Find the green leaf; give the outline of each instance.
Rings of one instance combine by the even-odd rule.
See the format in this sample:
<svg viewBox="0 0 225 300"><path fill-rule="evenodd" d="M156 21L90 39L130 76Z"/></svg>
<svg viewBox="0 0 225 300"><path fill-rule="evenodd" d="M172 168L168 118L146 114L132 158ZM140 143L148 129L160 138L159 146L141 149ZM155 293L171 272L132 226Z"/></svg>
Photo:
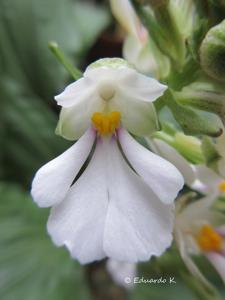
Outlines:
<svg viewBox="0 0 225 300"><path fill-rule="evenodd" d="M191 84L186 86L179 92L175 92L174 95L178 103L192 107L201 110L217 114L224 123L225 119L225 104L224 87L208 77L204 76L204 77L198 79Z"/></svg>
<svg viewBox="0 0 225 300"><path fill-rule="evenodd" d="M30 197L17 186L12 184L0 183L0 234L1 238L0 245L0 298L6 300L13 300L17 299L30 300L37 300L44 299L53 300L87 299L88 296L84 284L82 280L81 267L70 258L66 250L62 248L56 248L52 243L49 236L47 236L45 223L47 219L48 211L37 208Z"/></svg>
<svg viewBox="0 0 225 300"><path fill-rule="evenodd" d="M221 298L216 289L212 286L207 286L202 283L190 274L188 272L188 274L183 272L182 277L187 285L188 286L189 286L196 295L197 296L199 300L221 300Z"/></svg>
<svg viewBox="0 0 225 300"><path fill-rule="evenodd" d="M4 167L4 179L13 179L29 186L31 179L38 168L44 163L53 158L65 150L70 144L62 138L57 137L54 133L57 121L57 118L53 111L49 110L48 105L41 100L41 99L30 94L21 86L16 82L8 78L3 78L2 76L0 83L0 92L1 96L4 100L2 107L4 113L3 118L4 125L3 129L4 141L1 150L4 159L3 169ZM22 170L22 172L18 172L18 170Z"/></svg>
<svg viewBox="0 0 225 300"><path fill-rule="evenodd" d="M192 294L190 290L182 283L180 279L175 278L176 282L176 284L169 284L170 276L163 276L163 274L162 274L162 278L166 278L168 283L164 284L136 284L136 289L134 290L132 300L147 300L151 299L156 300L172 300L176 299L189 300L196 300L196 299ZM161 275L157 275L159 276L149 277L154 279L159 278L161 277Z"/></svg>
<svg viewBox="0 0 225 300"><path fill-rule="evenodd" d="M57 42L62 49L76 64L80 64L89 49L93 44L99 34L107 25L109 21L109 17L105 10L81 2L69 0L42 0L38 1L32 0L22 0L18 1L10 0L0 0L0 39L3 46L0 51L3 53L2 62L5 71L11 76L24 83L43 99L48 99L54 95L56 91L63 87L67 73L64 71L63 67L59 65L48 49L48 43L53 40Z"/></svg>

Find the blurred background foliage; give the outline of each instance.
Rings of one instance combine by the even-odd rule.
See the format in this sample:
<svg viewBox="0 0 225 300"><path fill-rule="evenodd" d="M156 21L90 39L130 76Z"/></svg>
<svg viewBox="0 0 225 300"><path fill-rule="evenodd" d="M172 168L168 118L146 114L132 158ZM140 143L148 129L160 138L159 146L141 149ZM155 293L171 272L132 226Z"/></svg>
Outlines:
<svg viewBox="0 0 225 300"><path fill-rule="evenodd" d="M56 106L53 97L63 89L71 80L68 74L52 55L48 48L48 43L54 40L77 67L83 68L90 62L100 57L107 56L119 56L121 52L121 41L114 37L112 33L112 20L107 1L43 0L0 0L0 99L1 103L0 116L0 157L1 161L0 178L0 300L51 300L90 299L90 294L86 282L84 269L77 263L71 260L68 253L65 249L55 247L46 232L47 209L40 209L33 203L29 193L32 178L38 168L43 164L56 156L71 144L54 134L59 110ZM140 266L140 276L157 278L175 276L176 284L157 285L137 284L130 294L132 300L147 299L162 300L183 299L191 300L197 299L188 287L194 285L190 278L182 276L183 265L177 254L166 253L159 261L153 261ZM221 283L216 282L219 287Z"/></svg>

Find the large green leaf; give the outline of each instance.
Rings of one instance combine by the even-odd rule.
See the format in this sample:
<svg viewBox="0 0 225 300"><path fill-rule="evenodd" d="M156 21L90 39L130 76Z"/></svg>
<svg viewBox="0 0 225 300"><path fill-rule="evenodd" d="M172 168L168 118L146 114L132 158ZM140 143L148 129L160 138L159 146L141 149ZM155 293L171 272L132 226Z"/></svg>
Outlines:
<svg viewBox="0 0 225 300"><path fill-rule="evenodd" d="M27 88L32 89L38 95L44 98L53 96L57 89L63 86L65 78L65 72L52 55L48 49L48 45L49 41L55 40L65 52L68 55L73 59L75 63L80 64L89 49L96 39L99 34L108 23L109 20L108 15L104 10L81 2L70 0L42 0L38 1L32 0L22 0L18 1L10 0L0 0L0 38L1 44L0 57L2 57L2 66L3 70L20 82L27 85Z"/></svg>
<svg viewBox="0 0 225 300"><path fill-rule="evenodd" d="M3 110L4 111L2 120L4 125L3 132L4 141L1 150L3 158L3 177L8 180L15 180L27 185L29 185L34 174L41 165L59 154L67 148L70 144L63 139L54 134L57 118L53 111L49 109L48 105L39 98L28 92L21 85L9 78L2 78L0 82L1 91L1 95L4 99Z"/></svg>
<svg viewBox="0 0 225 300"><path fill-rule="evenodd" d="M0 285L0 299L9 300L41 300L39 299L53 300L88 299L87 291L85 288L82 278L81 267L70 259L68 252L64 249L55 247L52 243L46 232L45 225L47 219L48 211L37 208L30 197L17 186L10 184L1 183L0 186Z"/></svg>

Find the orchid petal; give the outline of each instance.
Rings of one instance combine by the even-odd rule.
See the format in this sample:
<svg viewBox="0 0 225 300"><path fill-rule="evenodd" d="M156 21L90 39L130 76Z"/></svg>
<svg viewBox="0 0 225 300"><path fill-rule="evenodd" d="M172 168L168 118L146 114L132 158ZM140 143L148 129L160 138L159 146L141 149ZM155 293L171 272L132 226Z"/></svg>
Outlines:
<svg viewBox="0 0 225 300"><path fill-rule="evenodd" d="M49 162L39 169L34 178L32 185L31 193L34 200L40 207L46 207L51 206L62 201L66 195L73 181L87 158L90 152L94 142L95 138L95 134L93 130L89 129L80 139L79 141L62 154L56 158Z"/></svg>
<svg viewBox="0 0 225 300"><path fill-rule="evenodd" d="M169 161L180 171L184 178L185 182L186 183L190 186L191 186L195 179L195 175L194 170L191 164L177 151L172 147L163 141L162 141L158 139L154 139L153 141L149 141L147 138L147 142L151 145L152 142L157 153Z"/></svg>
<svg viewBox="0 0 225 300"><path fill-rule="evenodd" d="M142 146L131 137L125 129L120 129L118 135L119 133L119 140L125 155L128 160L137 173L141 176L146 183L153 191L157 195L161 201L167 204L172 203L176 197L179 191L183 186L184 183L183 178L179 171L169 162L157 155L151 152Z"/></svg>
<svg viewBox="0 0 225 300"><path fill-rule="evenodd" d="M188 248L186 244L185 240L181 231L180 230L176 230L175 235L176 240L179 251L182 259L190 273L194 275L197 278L204 284L207 286L211 287L211 286L210 282L206 279L197 266L188 252Z"/></svg>
<svg viewBox="0 0 225 300"><path fill-rule="evenodd" d="M124 94L123 98L115 98L111 106L112 111L118 107L121 114L121 119L123 127L132 133L138 136L143 136L148 135L154 132L159 129L159 125L156 111L152 103L140 102L135 99L131 97L127 97Z"/></svg>
<svg viewBox="0 0 225 300"><path fill-rule="evenodd" d="M204 165L197 165L193 168L195 169L196 176L201 183L201 185L196 185L196 190L200 191L201 192L207 194L212 193L210 194L215 193L215 197L219 192L218 186L223 179L211 169ZM195 188L195 186L192 187Z"/></svg>
<svg viewBox="0 0 225 300"><path fill-rule="evenodd" d="M167 86L162 84L155 79L152 78L141 74L142 73L136 73L136 76L133 77L133 80L129 80L126 85L124 85L120 86L120 91L121 99L123 99L123 95L125 95L128 97L134 98L138 101L152 102L156 100L157 98L161 97L167 88Z"/></svg>
<svg viewBox="0 0 225 300"><path fill-rule="evenodd" d="M210 253L205 253L205 255L214 267L222 279L225 284L225 257L222 255L218 253L214 252L208 252Z"/></svg>
<svg viewBox="0 0 225 300"><path fill-rule="evenodd" d="M148 45L144 44L131 35L129 35L125 40L123 47L123 55L127 61L134 64L137 69L141 72L147 74L156 74L157 72L157 63L149 48L148 49Z"/></svg>
<svg viewBox="0 0 225 300"><path fill-rule="evenodd" d="M113 14L117 19L120 23L123 28L129 33L137 37L138 39L138 31L140 26L140 22L129 0L110 0L111 9Z"/></svg>
<svg viewBox="0 0 225 300"><path fill-rule="evenodd" d="M188 230L193 226L197 227L195 229L199 228L205 224L207 223L216 225L221 222L224 222L224 218L223 214L217 211L211 209L211 207L215 199L214 195L209 195L188 205L177 215L176 219L178 223L178 226L182 228L186 228L185 231L189 228Z"/></svg>
<svg viewBox="0 0 225 300"><path fill-rule="evenodd" d="M137 75L139 75L136 70L127 63L125 64L127 65L123 65L115 67L102 66L98 67L88 67L84 73L84 79L89 81L87 82L98 83L104 81L109 81L116 82L115 86L121 83L123 84L132 80L136 79Z"/></svg>
<svg viewBox="0 0 225 300"><path fill-rule="evenodd" d="M103 153L102 148L102 144L98 142L92 158L86 169L72 187L65 200L57 206L52 208L50 216L47 225L48 231L56 245L65 245L69 250L72 257L77 259L82 263L87 263L104 258L106 255L103 249L103 233L105 225L105 220L108 204L108 197L105 172L105 161L102 157Z"/></svg>
<svg viewBox="0 0 225 300"><path fill-rule="evenodd" d="M107 262L106 266L108 271L115 282L116 283L126 288L132 288L134 285L134 278L137 274L137 264L133 263L130 263L119 261L112 259L108 259ZM128 278L129 281L125 280Z"/></svg>
<svg viewBox="0 0 225 300"><path fill-rule="evenodd" d="M216 228L216 232L219 233L225 240L225 225L220 225L220 226Z"/></svg>
<svg viewBox="0 0 225 300"><path fill-rule="evenodd" d="M107 60L104 66L104 61L98 61L86 69L83 75L84 77L71 84L59 95L55 97L57 102L63 107L58 125L56 131L60 135L70 140L78 139L90 125L92 115L96 112L106 112L118 111L121 113L123 125L129 129L132 133L139 135L149 135L160 127L159 126L156 112L152 104L152 102L162 95L167 87L154 79L143 75L139 73L126 62L121 60Z"/></svg>
<svg viewBox="0 0 225 300"><path fill-rule="evenodd" d="M93 98L92 97L95 91L95 88L89 80L82 78L81 78L67 86L63 92L55 97L56 102L57 100L58 105L60 105L63 107L69 107L79 103L87 99Z"/></svg>
<svg viewBox="0 0 225 300"><path fill-rule="evenodd" d="M108 168L108 188L109 198L108 209L105 224L103 247L106 254L110 257L120 261L133 262L148 260L152 255L159 256L171 245L172 239L173 217L173 205L166 205L162 203L154 193L128 165L121 154L116 143L111 143L109 146L110 155L107 162Z"/></svg>
<svg viewBox="0 0 225 300"><path fill-rule="evenodd" d="M137 40L133 35L128 35L125 40L123 47L123 56L126 60L134 65L136 69L145 74L151 75L155 78L164 78L168 75L170 67L170 63L167 57L162 54L157 48L151 38L147 36L147 41Z"/></svg>
<svg viewBox="0 0 225 300"><path fill-rule="evenodd" d="M156 80L150 77L143 75L132 68L127 66L123 66L115 68L111 67L101 66L103 67L90 67L85 71L84 76L88 81L93 83L110 82L114 85L116 94L117 92L121 102L125 96L126 99L130 97L133 98L137 101L153 102L163 94L167 88L167 86L162 84Z"/></svg>
<svg viewBox="0 0 225 300"><path fill-rule="evenodd" d="M69 140L76 140L80 138L84 133L91 125L91 118L95 111L103 111L104 103L100 99L96 98L91 98L93 99L88 99L81 102L71 107L62 108L56 130L56 133Z"/></svg>
<svg viewBox="0 0 225 300"><path fill-rule="evenodd" d="M218 170L220 175L224 178L225 178L225 159L223 158L221 158L218 162Z"/></svg>

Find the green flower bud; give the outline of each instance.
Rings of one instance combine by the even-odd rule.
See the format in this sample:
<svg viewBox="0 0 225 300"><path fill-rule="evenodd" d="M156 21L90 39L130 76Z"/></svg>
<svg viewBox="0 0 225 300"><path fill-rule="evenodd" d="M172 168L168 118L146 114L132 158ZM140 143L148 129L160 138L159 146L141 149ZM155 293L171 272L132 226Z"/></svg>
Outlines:
<svg viewBox="0 0 225 300"><path fill-rule="evenodd" d="M163 125L163 130L158 132L154 133L154 137L160 139L164 141L174 148L184 157L189 161L195 164L201 164L205 162L205 161L202 149L201 142L198 138L192 136L186 135L181 132L169 133L164 130L164 126Z"/></svg>
<svg viewBox="0 0 225 300"><path fill-rule="evenodd" d="M163 99L171 111L175 119L179 124L183 130L185 134L190 135L198 135L202 134L214 137L217 137L221 135L223 126L221 121L219 117L213 113L202 111L198 109L193 108L188 105L184 105L178 102L177 93L170 90L168 90L164 95Z"/></svg>
<svg viewBox="0 0 225 300"><path fill-rule="evenodd" d="M179 132L175 134L174 139L174 145L177 150L185 157L190 161L194 163L204 163L204 159L201 147L201 143L200 140L195 137L186 135L180 132Z"/></svg>
<svg viewBox="0 0 225 300"><path fill-rule="evenodd" d="M218 160L222 157L218 154L220 153L217 151L215 143L213 143L212 139L211 139L208 137L204 137L202 143L202 151L204 155L205 159L206 165L210 167L216 171L217 171L217 166Z"/></svg>
<svg viewBox="0 0 225 300"><path fill-rule="evenodd" d="M200 59L201 65L204 71L210 76L214 78L219 81L225 81L225 20L221 22L221 23L214 27L210 29L202 43L201 47L200 48Z"/></svg>
<svg viewBox="0 0 225 300"><path fill-rule="evenodd" d="M190 85L183 88L181 92L175 92L174 94L177 101L181 104L188 105L201 110L217 114L225 124L225 101L224 88L220 86L222 85L212 80L208 81L208 79L206 80L198 81Z"/></svg>

